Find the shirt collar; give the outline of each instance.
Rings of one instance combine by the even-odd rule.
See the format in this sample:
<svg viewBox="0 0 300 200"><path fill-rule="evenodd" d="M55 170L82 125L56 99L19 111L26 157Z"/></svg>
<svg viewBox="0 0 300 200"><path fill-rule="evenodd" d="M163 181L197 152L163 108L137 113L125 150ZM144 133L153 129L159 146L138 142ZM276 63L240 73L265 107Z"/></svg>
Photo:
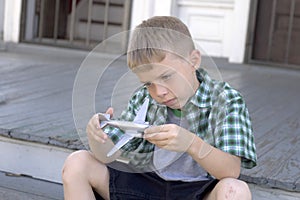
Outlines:
<svg viewBox="0 0 300 200"><path fill-rule="evenodd" d="M208 108L212 106L211 95L211 89L212 81L210 77L208 76L207 72L203 69L199 69L196 71L196 75L200 83L200 84L195 94L191 97L186 106L187 106L191 103L201 108Z"/></svg>

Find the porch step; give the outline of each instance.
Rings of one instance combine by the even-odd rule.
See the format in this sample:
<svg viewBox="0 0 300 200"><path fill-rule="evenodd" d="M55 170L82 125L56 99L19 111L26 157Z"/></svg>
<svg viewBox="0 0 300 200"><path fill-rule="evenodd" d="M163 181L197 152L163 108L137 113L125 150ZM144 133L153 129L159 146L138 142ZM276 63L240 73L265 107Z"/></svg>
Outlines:
<svg viewBox="0 0 300 200"><path fill-rule="evenodd" d="M56 200L63 199L63 188L61 178L61 170L64 160L73 151L63 148L53 147L53 146L18 140L7 138L0 136L0 157L7 162L0 162L0 200L25 200L29 199L36 200L41 200L52 199ZM284 200L296 200L300 198L300 193L296 192L290 192L278 189L265 188L254 184L249 184L250 189L254 200L267 200L271 199Z"/></svg>
<svg viewBox="0 0 300 200"><path fill-rule="evenodd" d="M90 38L91 40L102 41L103 39L119 33L123 31L124 10L123 5L119 2L113 2L108 5L110 5L108 15L107 30L104 34L105 28L105 1L93 1L92 11L91 15ZM84 7L80 7L78 11L78 17L75 28L75 35L77 39L85 39L87 35L88 25L88 8ZM117 41L120 42L122 41Z"/></svg>
<svg viewBox="0 0 300 200"><path fill-rule="evenodd" d="M104 37L104 24L100 21L93 21L96 23L92 23L90 28L90 38L91 40L102 41ZM77 25L75 30L76 38L79 39L84 39L86 38L87 26L86 20L81 20ZM116 34L120 34L118 33L122 32L122 28L123 27L114 25L115 26L108 26L107 31L107 38ZM115 42L121 43L122 41L121 42L122 37L117 37L121 40Z"/></svg>
<svg viewBox="0 0 300 200"><path fill-rule="evenodd" d="M114 22L110 21L106 23L109 25L116 26L122 26L122 23L120 22ZM98 24L103 25L105 22L102 20L91 20L91 24ZM87 23L89 21L86 19L81 19L78 21Z"/></svg>
<svg viewBox="0 0 300 200"><path fill-rule="evenodd" d="M6 162L0 162L0 171L4 171L19 176L26 176L38 179L45 180L57 183L62 183L61 178L61 170L64 162L68 155L74 151L64 148L56 147L54 146L25 141L8 138L0 136L0 155L1 159Z"/></svg>
<svg viewBox="0 0 300 200"><path fill-rule="evenodd" d="M117 7L122 7L125 5L120 1L118 1L112 2L110 0L109 4L110 6ZM95 0L93 2L93 4L100 5L106 5L105 1Z"/></svg>
<svg viewBox="0 0 300 200"><path fill-rule="evenodd" d="M112 4L110 4L108 15L109 22L110 21L117 22L122 24L124 19L124 8L119 6L117 7L112 6ZM92 14L91 18L94 20L100 21L104 21L105 15L105 5L100 4L96 4L94 3L92 7ZM86 7L81 7L83 8L78 8L78 12L77 10L79 20L83 19L87 19L88 13L88 8ZM86 6L88 6L87 4Z"/></svg>
<svg viewBox="0 0 300 200"><path fill-rule="evenodd" d="M3 200L63 200L63 188L62 184L52 182L33 178L26 176L19 176L11 174L6 172L0 171L0 199Z"/></svg>

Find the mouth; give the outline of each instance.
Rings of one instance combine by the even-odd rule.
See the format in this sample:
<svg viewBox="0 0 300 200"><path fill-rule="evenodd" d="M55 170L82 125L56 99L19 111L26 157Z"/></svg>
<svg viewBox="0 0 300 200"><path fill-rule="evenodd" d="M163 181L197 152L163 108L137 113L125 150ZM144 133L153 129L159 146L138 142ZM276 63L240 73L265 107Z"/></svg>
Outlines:
<svg viewBox="0 0 300 200"><path fill-rule="evenodd" d="M172 98L174 99L167 100L163 102L163 104L169 107L170 107L174 106L177 102L177 99L176 98Z"/></svg>

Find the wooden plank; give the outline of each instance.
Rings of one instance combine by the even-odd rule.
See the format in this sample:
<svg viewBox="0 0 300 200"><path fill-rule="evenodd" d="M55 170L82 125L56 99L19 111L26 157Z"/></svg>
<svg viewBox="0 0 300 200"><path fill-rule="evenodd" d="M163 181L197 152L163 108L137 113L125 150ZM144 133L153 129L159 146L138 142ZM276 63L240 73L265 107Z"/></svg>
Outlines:
<svg viewBox="0 0 300 200"><path fill-rule="evenodd" d="M80 142L75 128L71 109L73 84L77 68L71 65L53 64L35 65L30 63L27 65L16 64L14 68L6 67L2 68L4 74L15 74L6 80L2 79L1 88L4 84L11 87L5 88L7 93L19 93L15 98L10 98L8 103L3 107L0 125L9 128L9 136L20 139L53 144L70 148L83 148L79 146ZM102 78L107 90L105 94L111 92L116 81L127 69L118 67L125 62L115 61L112 66L108 68ZM117 77L108 76L107 74L112 74ZM107 100L108 107L110 102Z"/></svg>
<svg viewBox="0 0 300 200"><path fill-rule="evenodd" d="M300 153L299 155L300 147L300 108L298 108L297 112L282 121L282 123L275 126L271 130L267 132L256 142L258 151L258 161L259 165L251 170L244 170L242 174L252 177L256 177L264 180L264 184L271 187L276 187L288 190L296 191L300 191L299 184L300 183L296 184L296 180L298 180L300 176L299 172L300 170Z"/></svg>

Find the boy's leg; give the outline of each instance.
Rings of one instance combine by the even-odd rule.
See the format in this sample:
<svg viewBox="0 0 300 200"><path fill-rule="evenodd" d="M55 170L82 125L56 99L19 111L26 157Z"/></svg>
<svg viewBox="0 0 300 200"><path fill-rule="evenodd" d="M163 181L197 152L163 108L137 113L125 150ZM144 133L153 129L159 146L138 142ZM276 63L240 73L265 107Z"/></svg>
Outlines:
<svg viewBox="0 0 300 200"><path fill-rule="evenodd" d="M251 192L247 184L243 181L237 179L231 178L225 178L221 180L220 180L211 192L209 193L205 199L208 200L228 199L233 200L251 200Z"/></svg>
<svg viewBox="0 0 300 200"><path fill-rule="evenodd" d="M109 173L107 167L103 164L96 160L90 152L86 151L78 151L73 153L67 158L63 167L62 174L63 183L64 191L64 196L66 200L70 199L74 200L79 199L95 199L93 192L93 189L105 199L109 199Z"/></svg>

